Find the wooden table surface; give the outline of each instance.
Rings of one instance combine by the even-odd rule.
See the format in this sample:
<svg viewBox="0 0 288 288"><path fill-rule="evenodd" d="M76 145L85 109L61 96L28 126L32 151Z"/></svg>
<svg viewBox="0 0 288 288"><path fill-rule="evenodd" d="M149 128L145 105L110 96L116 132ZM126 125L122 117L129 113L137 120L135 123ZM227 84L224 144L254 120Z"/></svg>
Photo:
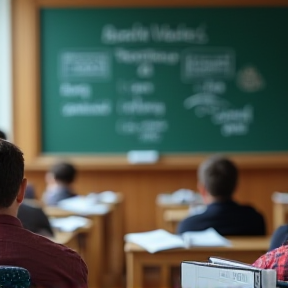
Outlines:
<svg viewBox="0 0 288 288"><path fill-rule="evenodd" d="M269 247L270 237L266 236L258 237L252 237L244 236L240 237L226 237L231 241L232 247L192 247L188 249L173 249L159 252L152 254L148 252L138 245L131 243L125 243L127 279L127 288L144 288L144 267L159 267L160 271L159 280L159 287L164 288L171 287L171 267L180 267L181 262L185 260L190 261L206 261L211 256L215 256L240 261L245 263L252 264L257 258L265 253Z"/></svg>

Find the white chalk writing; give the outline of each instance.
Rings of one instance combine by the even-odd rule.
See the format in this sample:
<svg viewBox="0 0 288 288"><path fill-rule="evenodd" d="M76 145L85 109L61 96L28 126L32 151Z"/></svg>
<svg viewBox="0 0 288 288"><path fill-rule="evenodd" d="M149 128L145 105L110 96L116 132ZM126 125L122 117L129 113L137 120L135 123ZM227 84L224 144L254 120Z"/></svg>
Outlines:
<svg viewBox="0 0 288 288"><path fill-rule="evenodd" d="M62 110L62 115L65 117L89 116L109 116L112 112L112 105L111 101L107 100L104 100L95 102L73 103L67 103L63 105Z"/></svg>
<svg viewBox="0 0 288 288"><path fill-rule="evenodd" d="M152 49L149 48L136 50L120 48L115 50L115 55L116 59L119 63L130 64L138 64L144 62L149 62L157 64L176 65L179 61L179 53L177 52L171 52Z"/></svg>
<svg viewBox="0 0 288 288"><path fill-rule="evenodd" d="M206 44L209 39L206 30L206 26L202 24L194 28L188 27L185 23L181 23L174 27L167 23L160 24L156 23L151 24L149 28L139 23L133 23L131 27L125 28L119 28L112 24L107 24L102 28L101 37L102 42L105 44L113 45L121 43L145 43L152 42L175 43L183 43Z"/></svg>
<svg viewBox="0 0 288 288"><path fill-rule="evenodd" d="M86 99L90 97L92 93L92 88L90 85L82 83L76 84L67 83L63 83L60 85L59 92L60 96L73 98L71 97L77 97L81 98Z"/></svg>
<svg viewBox="0 0 288 288"><path fill-rule="evenodd" d="M119 101L117 104L117 110L120 115L146 115L161 116L165 115L166 111L166 108L165 103L161 102L144 101L140 98L136 98L129 101Z"/></svg>

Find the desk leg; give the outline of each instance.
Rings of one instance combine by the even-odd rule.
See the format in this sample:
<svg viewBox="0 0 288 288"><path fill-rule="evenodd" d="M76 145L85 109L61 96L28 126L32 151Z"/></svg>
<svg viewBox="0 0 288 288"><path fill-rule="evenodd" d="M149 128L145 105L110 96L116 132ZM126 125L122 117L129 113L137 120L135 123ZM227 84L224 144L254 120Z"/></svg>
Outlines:
<svg viewBox="0 0 288 288"><path fill-rule="evenodd" d="M159 288L167 288L171 287L171 266L163 265L163 266L159 268L161 268L160 273L161 273L160 278L161 287Z"/></svg>
<svg viewBox="0 0 288 288"><path fill-rule="evenodd" d="M104 269L103 265L104 261L104 253L103 249L104 245L104 235L103 215L99 216L96 215L88 217L93 221L93 226L90 232L87 236L86 250L84 258L88 267L88 280L89 288L102 288L102 280Z"/></svg>
<svg viewBox="0 0 288 288"><path fill-rule="evenodd" d="M124 248L123 222L123 218L122 203L116 203L113 208L111 212L107 215L107 237L108 248L106 256L109 265L108 270L110 280L109 287L115 287L115 285L119 285L121 283L124 270L124 253L123 246Z"/></svg>
<svg viewBox="0 0 288 288"><path fill-rule="evenodd" d="M136 260L134 257L133 253L128 253L130 252L126 253L126 265L127 269L126 273L126 279L127 283L126 284L126 288L143 288L143 281L144 267L142 267L141 262Z"/></svg>

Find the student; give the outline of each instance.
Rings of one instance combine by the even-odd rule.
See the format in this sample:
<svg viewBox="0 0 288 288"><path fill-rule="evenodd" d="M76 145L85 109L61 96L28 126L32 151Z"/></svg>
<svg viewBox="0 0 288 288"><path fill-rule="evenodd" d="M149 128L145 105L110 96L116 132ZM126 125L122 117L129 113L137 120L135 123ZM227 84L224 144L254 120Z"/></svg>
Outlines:
<svg viewBox="0 0 288 288"><path fill-rule="evenodd" d="M285 243L285 244L273 250L268 252L257 259L252 265L252 266L264 269L272 269L276 270L277 274L277 280L288 281L288 268L287 270L288 264L288 243Z"/></svg>
<svg viewBox="0 0 288 288"><path fill-rule="evenodd" d="M59 162L54 164L51 168L46 175L47 186L46 190L43 194L43 198L42 199L45 204L49 206L53 206L57 205L59 201L68 198L72 197L77 195L73 190L72 186L76 176L77 172L75 167L71 163L65 162Z"/></svg>
<svg viewBox="0 0 288 288"><path fill-rule="evenodd" d="M198 170L198 189L203 199L203 202L207 205L205 210L202 213L188 217L180 222L177 228L178 234L188 231L200 231L212 227L219 233L224 236L235 235L265 235L266 231L264 217L252 207L238 204L233 199L233 195L237 184L238 174L236 166L228 159L219 155L213 155L201 164Z"/></svg>
<svg viewBox="0 0 288 288"><path fill-rule="evenodd" d="M6 140L0 139L0 233L1 237L0 246L1 255L0 260L0 265L8 265L19 266L27 269L30 273L33 286L40 287L49 287L74 288L87 287L87 266L80 256L74 251L62 245L52 242L47 238L24 229L20 221L17 217L19 207L23 201L27 180L24 176L24 160L22 151L14 145Z"/></svg>
<svg viewBox="0 0 288 288"><path fill-rule="evenodd" d="M273 251L272 250L281 246L285 244L288 240L288 225L286 224L284 225L282 225L276 229L272 235L270 243L269 251Z"/></svg>
<svg viewBox="0 0 288 288"><path fill-rule="evenodd" d="M17 216L21 221L24 228L36 233L40 234L45 236L52 237L54 234L47 216L44 212L41 206L35 201L31 200L30 201L27 199L35 199L35 193L34 189L32 185L27 183L27 187L26 185L24 200L21 206L19 207ZM6 135L3 131L0 130L0 138L7 140Z"/></svg>
<svg viewBox="0 0 288 288"><path fill-rule="evenodd" d="M7 138L6 133L4 131L0 130L0 138L6 140Z"/></svg>
<svg viewBox="0 0 288 288"><path fill-rule="evenodd" d="M24 196L25 198L19 208L17 216L21 222L24 228L29 230L32 232L45 236L49 237L53 237L54 233L47 216L40 205L37 200L32 199L28 199ZM25 193L26 195L26 190Z"/></svg>

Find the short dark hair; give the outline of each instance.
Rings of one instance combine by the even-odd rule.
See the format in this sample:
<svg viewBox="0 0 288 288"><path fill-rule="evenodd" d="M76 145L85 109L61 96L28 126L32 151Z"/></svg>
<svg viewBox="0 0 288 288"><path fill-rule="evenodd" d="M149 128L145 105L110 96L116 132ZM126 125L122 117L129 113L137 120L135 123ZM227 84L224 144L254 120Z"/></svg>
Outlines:
<svg viewBox="0 0 288 288"><path fill-rule="evenodd" d="M24 159L22 151L18 147L11 143L5 140L0 139L0 208L7 208L12 205L13 202L16 198L24 176Z"/></svg>
<svg viewBox="0 0 288 288"><path fill-rule="evenodd" d="M66 184L69 184L73 182L76 176L77 172L75 168L71 163L65 162L58 162L51 167L50 172L51 173L52 173L56 181L58 181L62 182Z"/></svg>
<svg viewBox="0 0 288 288"><path fill-rule="evenodd" d="M7 138L6 134L1 130L0 131L0 138L6 140Z"/></svg>
<svg viewBox="0 0 288 288"><path fill-rule="evenodd" d="M223 199L230 199L236 187L238 179L238 170L232 161L220 155L213 155L201 164L198 170L198 178L200 182L204 185L207 190L212 196Z"/></svg>

